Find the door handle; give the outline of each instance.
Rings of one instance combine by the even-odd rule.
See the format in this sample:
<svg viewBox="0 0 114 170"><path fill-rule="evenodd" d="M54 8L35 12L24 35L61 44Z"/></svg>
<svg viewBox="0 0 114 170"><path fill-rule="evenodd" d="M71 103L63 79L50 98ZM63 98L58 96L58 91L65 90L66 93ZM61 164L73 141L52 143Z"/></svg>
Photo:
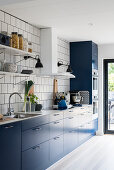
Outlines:
<svg viewBox="0 0 114 170"><path fill-rule="evenodd" d="M58 116L60 114L54 114L54 116Z"/></svg>
<svg viewBox="0 0 114 170"><path fill-rule="evenodd" d="M54 124L58 124L60 122L54 122Z"/></svg>
<svg viewBox="0 0 114 170"><path fill-rule="evenodd" d="M40 149L40 146L36 146L31 149L35 150Z"/></svg>
<svg viewBox="0 0 114 170"><path fill-rule="evenodd" d="M55 137L54 140L56 140L60 138L61 137Z"/></svg>
<svg viewBox="0 0 114 170"><path fill-rule="evenodd" d="M74 112L71 110L69 110L69 112Z"/></svg>
<svg viewBox="0 0 114 170"><path fill-rule="evenodd" d="M5 126L5 129L9 129L15 127L13 126Z"/></svg>
<svg viewBox="0 0 114 170"><path fill-rule="evenodd" d="M67 119L73 119L75 117L70 117Z"/></svg>
<svg viewBox="0 0 114 170"><path fill-rule="evenodd" d="M41 130L41 128L35 128L31 130L37 131Z"/></svg>

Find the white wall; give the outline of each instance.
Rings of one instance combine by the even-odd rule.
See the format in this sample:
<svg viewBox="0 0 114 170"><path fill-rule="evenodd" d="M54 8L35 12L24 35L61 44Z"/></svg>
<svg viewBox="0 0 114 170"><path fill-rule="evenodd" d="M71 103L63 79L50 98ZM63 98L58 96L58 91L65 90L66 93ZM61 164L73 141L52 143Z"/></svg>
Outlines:
<svg viewBox="0 0 114 170"><path fill-rule="evenodd" d="M34 52L40 55L40 37L41 37L40 33L40 29L28 23L10 15L5 13L5 12L0 11L0 32L3 31L7 31L10 36L12 31L17 32L24 35L24 38L26 38L33 43L33 51ZM8 106L8 101L9 95L15 91L21 93L24 99L25 86L24 83L14 85L14 82L19 82L20 80L24 80L24 79L20 77L16 78L11 76L5 76L4 78L0 79L0 113L4 114L7 112ZM40 101L44 108L47 108L52 106L53 92L53 79L51 78L45 78L37 77L31 78L31 77L27 80L33 80L35 83L35 94L39 97ZM62 58L65 62L69 62L69 42L60 38L59 37L57 42L58 50L58 60ZM10 52L10 54L6 52L4 54L0 54L0 61L6 60L6 62L17 62L23 59L23 57L22 56L14 57ZM24 100L20 100L17 95L13 96L11 102L12 106L15 110L16 111L21 111L23 107L23 104ZM36 61L31 59L29 60L23 61L18 63L18 65L21 65L23 69L30 69L35 70L35 65ZM59 80L58 83L58 88L59 92L68 91L69 91L70 85L69 80ZM36 69L38 70L36 71L40 73L40 69Z"/></svg>
<svg viewBox="0 0 114 170"><path fill-rule="evenodd" d="M104 79L103 74L103 60L106 59L114 59L114 44L106 44L104 45L99 45L98 48L98 63L99 67L98 65L99 69L98 67L99 71L99 109L98 124L98 130L97 134L99 135L103 135L103 128L104 122L103 124L104 119L104 115L105 113L103 111L103 80L104 82L103 77Z"/></svg>

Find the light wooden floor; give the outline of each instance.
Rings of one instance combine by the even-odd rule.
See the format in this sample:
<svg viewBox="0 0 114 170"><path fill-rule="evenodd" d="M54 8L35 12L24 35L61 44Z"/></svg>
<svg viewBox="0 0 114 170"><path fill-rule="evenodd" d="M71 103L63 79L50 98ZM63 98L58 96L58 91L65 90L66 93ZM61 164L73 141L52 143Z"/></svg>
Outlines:
<svg viewBox="0 0 114 170"><path fill-rule="evenodd" d="M69 154L64 158L59 161L48 169L49 170L114 170L114 135L105 135L103 136L96 136L90 139L90 140L83 144L71 153Z"/></svg>

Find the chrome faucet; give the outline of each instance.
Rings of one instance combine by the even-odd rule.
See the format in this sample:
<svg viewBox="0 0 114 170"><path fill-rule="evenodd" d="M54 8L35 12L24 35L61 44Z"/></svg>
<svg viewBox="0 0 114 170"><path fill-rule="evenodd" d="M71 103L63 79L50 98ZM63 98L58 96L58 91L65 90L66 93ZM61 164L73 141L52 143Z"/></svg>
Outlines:
<svg viewBox="0 0 114 170"><path fill-rule="evenodd" d="M13 93L9 96L9 106L7 114L9 116L14 112L14 108L13 110L10 105L11 105L11 102L10 101L12 96L15 94L19 95L22 100L22 97L20 93L16 92L15 92Z"/></svg>

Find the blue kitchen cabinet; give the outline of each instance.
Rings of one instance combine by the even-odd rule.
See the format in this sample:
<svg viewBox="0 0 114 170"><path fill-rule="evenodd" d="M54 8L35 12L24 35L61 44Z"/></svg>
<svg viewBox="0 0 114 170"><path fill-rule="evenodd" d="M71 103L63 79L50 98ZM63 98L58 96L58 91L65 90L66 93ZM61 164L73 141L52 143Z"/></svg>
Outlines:
<svg viewBox="0 0 114 170"><path fill-rule="evenodd" d="M50 120L49 115L40 116L39 114L39 117L35 117L31 119L29 119L22 121L22 131L24 131L35 127L38 126L49 123Z"/></svg>
<svg viewBox="0 0 114 170"><path fill-rule="evenodd" d="M3 170L21 170L21 122L16 122L14 123L8 123L10 124L1 125L0 130L0 169Z"/></svg>
<svg viewBox="0 0 114 170"><path fill-rule="evenodd" d="M61 120L57 120L53 122L50 123L50 139L51 139L59 135L63 134L63 119Z"/></svg>
<svg viewBox="0 0 114 170"><path fill-rule="evenodd" d="M60 159L64 156L64 150L63 145L64 145L63 141L64 141L63 135L59 135L61 136L56 136L50 140L50 164L52 164L59 160Z"/></svg>
<svg viewBox="0 0 114 170"><path fill-rule="evenodd" d="M70 90L73 91L89 91L90 98L89 99L89 103L92 104L92 69L98 69L98 48L96 44L91 41L83 41L81 42L71 42L70 45L70 59L71 65L73 72L73 73L76 77L75 79L71 79L70 82Z"/></svg>
<svg viewBox="0 0 114 170"><path fill-rule="evenodd" d="M78 128L74 129L76 130L72 130L66 133L64 133L64 155L65 155L71 152L72 151L78 146L79 142L79 137Z"/></svg>
<svg viewBox="0 0 114 170"><path fill-rule="evenodd" d="M46 125L43 125L36 127L33 128L22 132L22 151L26 150L41 143L46 141L49 140L49 133L50 135L49 130L49 124L44 124Z"/></svg>
<svg viewBox="0 0 114 170"><path fill-rule="evenodd" d="M42 143L31 148L23 152L22 153L22 170L45 170L50 164L49 149L49 141L45 141L47 142Z"/></svg>

